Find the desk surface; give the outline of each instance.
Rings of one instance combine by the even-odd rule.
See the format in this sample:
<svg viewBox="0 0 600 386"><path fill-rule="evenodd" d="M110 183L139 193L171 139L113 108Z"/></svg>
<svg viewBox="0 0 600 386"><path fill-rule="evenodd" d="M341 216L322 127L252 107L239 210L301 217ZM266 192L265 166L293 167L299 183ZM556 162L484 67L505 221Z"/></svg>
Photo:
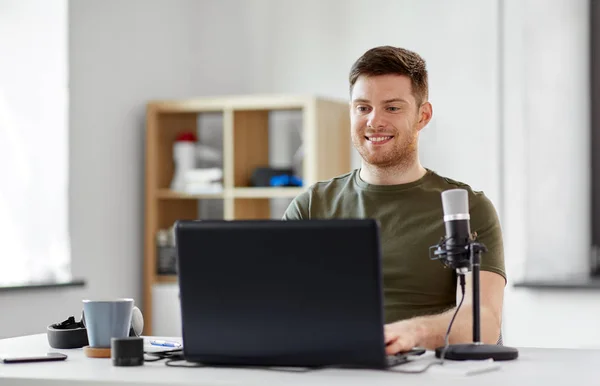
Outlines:
<svg viewBox="0 0 600 386"><path fill-rule="evenodd" d="M431 385L433 381L443 381L445 386L456 385L465 386L469 385L506 386L515 381L519 384L538 384L542 381L551 380L555 384L572 383L597 384L598 379L597 368L600 364L600 350L544 349L521 348L519 359L509 362L499 362L500 368L494 371L468 376L451 368L454 363L442 366L433 366L423 374L405 374L390 370L385 371L345 369L325 369L299 373L275 371L267 369L217 368L204 367L196 368L168 368L162 361L150 363L137 367L113 367L110 359L93 359L85 357L81 349L55 350L49 347L45 334L0 340L0 356L11 356L37 354L55 351L66 353L69 357L66 361L16 364L0 364L0 385L35 385L55 386L62 385L125 385L129 386L146 385L276 385L284 384L297 385L394 385ZM434 359L431 352L409 364L398 366L396 370L421 368Z"/></svg>

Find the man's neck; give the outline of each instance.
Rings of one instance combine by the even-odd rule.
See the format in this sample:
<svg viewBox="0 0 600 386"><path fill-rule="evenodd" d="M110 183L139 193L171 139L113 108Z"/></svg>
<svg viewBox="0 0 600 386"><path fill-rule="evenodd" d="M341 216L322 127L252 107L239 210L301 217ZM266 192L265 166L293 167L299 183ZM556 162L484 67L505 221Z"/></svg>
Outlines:
<svg viewBox="0 0 600 386"><path fill-rule="evenodd" d="M398 166L382 168L362 162L360 173L360 178L367 183L374 185L397 185L404 184L416 181L423 177L428 171L417 161L409 167L398 167Z"/></svg>

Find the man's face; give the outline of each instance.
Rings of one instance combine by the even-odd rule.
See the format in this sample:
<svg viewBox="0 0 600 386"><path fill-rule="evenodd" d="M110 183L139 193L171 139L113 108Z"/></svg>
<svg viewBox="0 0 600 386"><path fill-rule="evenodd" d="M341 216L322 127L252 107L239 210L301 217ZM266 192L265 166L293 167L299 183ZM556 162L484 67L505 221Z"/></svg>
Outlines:
<svg viewBox="0 0 600 386"><path fill-rule="evenodd" d="M418 132L423 128L430 118L427 114L423 114L413 95L410 78L397 75L385 75L365 77L361 75L354 84L351 97L351 134L353 143L365 162L378 167L410 166L416 157L418 138ZM430 109L429 103L424 103L425 110Z"/></svg>

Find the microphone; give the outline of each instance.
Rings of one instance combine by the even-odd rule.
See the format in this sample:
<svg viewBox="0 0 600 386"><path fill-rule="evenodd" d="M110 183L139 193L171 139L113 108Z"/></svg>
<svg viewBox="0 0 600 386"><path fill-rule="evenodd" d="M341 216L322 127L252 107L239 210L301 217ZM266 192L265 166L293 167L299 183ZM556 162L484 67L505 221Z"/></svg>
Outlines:
<svg viewBox="0 0 600 386"><path fill-rule="evenodd" d="M471 234L469 207L468 192L464 189L450 189L441 193L444 223L446 236L442 238L439 244L430 247L430 258L433 260L440 260L448 267L454 269L461 279L462 285L463 276L472 269L472 261L471 257L472 253L487 252L486 247L482 244L475 242L476 234Z"/></svg>
<svg viewBox="0 0 600 386"><path fill-rule="evenodd" d="M445 249L447 264L457 270L457 274L464 274L469 271L470 260L469 247L473 239L471 235L468 195L467 191L463 189L451 189L441 193L446 236L445 241Z"/></svg>
<svg viewBox="0 0 600 386"><path fill-rule="evenodd" d="M450 189L441 193L446 237L442 237L440 243L430 247L430 259L443 261L444 265L455 270L459 278L464 300L465 290L465 276L467 272L472 271L472 299L473 321L473 343L448 345L448 337L453 321L462 303L460 302L450 323L446 336L446 345L435 350L436 357L444 359L457 360L480 360L484 359L505 360L510 360L518 358L518 351L514 348L497 345L483 344L480 339L480 268L481 254L488 251L485 245L476 241L476 232L471 234L468 193L465 189Z"/></svg>

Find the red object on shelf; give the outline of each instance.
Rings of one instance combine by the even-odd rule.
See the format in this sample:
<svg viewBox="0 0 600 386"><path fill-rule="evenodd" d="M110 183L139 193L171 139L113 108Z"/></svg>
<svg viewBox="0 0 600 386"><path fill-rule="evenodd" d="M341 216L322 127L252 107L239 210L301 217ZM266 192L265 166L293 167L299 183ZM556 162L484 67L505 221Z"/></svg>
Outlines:
<svg viewBox="0 0 600 386"><path fill-rule="evenodd" d="M195 133L191 132L185 132L180 134L179 134L176 139L177 142L195 142L197 141L197 137Z"/></svg>

